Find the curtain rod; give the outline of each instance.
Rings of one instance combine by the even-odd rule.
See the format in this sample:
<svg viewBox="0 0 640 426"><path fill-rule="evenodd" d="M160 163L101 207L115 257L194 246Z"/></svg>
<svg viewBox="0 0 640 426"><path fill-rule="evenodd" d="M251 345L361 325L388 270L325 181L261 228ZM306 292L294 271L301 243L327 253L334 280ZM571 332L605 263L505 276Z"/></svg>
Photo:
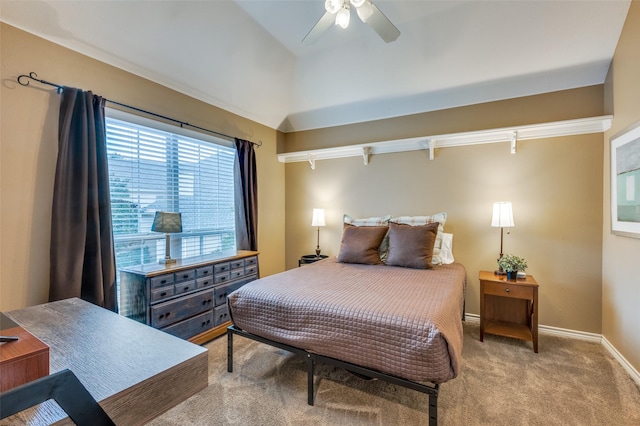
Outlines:
<svg viewBox="0 0 640 426"><path fill-rule="evenodd" d="M180 127L186 126L235 140L235 137L219 132L200 127L195 125L155 113L135 107L105 98L105 101L117 105L146 114L181 124ZM22 78L30 79L38 82L42 84L49 85L57 88L57 92L60 93L64 88L64 86L41 79L37 78L37 74L34 72L30 72L29 75L23 74L17 77L17 82L23 86L29 86L29 80L21 81ZM248 141L258 147L262 146L262 141L256 142Z"/></svg>

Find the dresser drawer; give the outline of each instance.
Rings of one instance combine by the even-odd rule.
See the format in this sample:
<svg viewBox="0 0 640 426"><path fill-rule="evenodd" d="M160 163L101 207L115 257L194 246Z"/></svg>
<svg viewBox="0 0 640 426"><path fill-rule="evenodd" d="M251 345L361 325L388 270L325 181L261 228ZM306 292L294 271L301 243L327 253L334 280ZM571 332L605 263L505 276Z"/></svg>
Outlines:
<svg viewBox="0 0 640 426"><path fill-rule="evenodd" d="M209 290L200 292L174 300L158 304L151 307L151 325L157 328L163 327L177 322L213 308L213 291Z"/></svg>
<svg viewBox="0 0 640 426"><path fill-rule="evenodd" d="M222 284L228 282L230 279L230 273L229 271L221 273L217 273L214 278L214 284Z"/></svg>
<svg viewBox="0 0 640 426"><path fill-rule="evenodd" d="M163 287L174 284L174 275L172 274L165 274L167 275L162 275L150 278L150 283L151 289L153 289Z"/></svg>
<svg viewBox="0 0 640 426"><path fill-rule="evenodd" d="M253 275L257 273L257 265L250 265L245 267L245 275Z"/></svg>
<svg viewBox="0 0 640 426"><path fill-rule="evenodd" d="M177 283L175 285L175 293L176 295L186 293L195 290L197 287L196 282L197 281L193 280L192 281L188 281Z"/></svg>
<svg viewBox="0 0 640 426"><path fill-rule="evenodd" d="M484 282L484 295L493 295L514 298L532 300L534 291L532 286L519 285L516 283L510 283Z"/></svg>
<svg viewBox="0 0 640 426"><path fill-rule="evenodd" d="M254 265L256 266L258 265L258 261L257 256L252 256L244 259L245 265L246 266L250 266Z"/></svg>
<svg viewBox="0 0 640 426"><path fill-rule="evenodd" d="M214 308L214 315L213 313L214 321L214 326L217 326L224 323L231 320L230 319L227 303Z"/></svg>
<svg viewBox="0 0 640 426"><path fill-rule="evenodd" d="M151 291L151 303L155 303L172 296L174 295L174 286L167 286L169 287L164 287L156 289Z"/></svg>
<svg viewBox="0 0 640 426"><path fill-rule="evenodd" d="M179 322L170 326L164 328L161 330L180 338L187 339L208 330L214 326L214 314L212 310L208 311L191 318Z"/></svg>
<svg viewBox="0 0 640 426"><path fill-rule="evenodd" d="M184 270L186 271L176 272L175 275L175 281L176 283L195 279L196 271L197 270Z"/></svg>
<svg viewBox="0 0 640 426"><path fill-rule="evenodd" d="M200 289L211 286L214 284L214 277L212 276L207 276L209 277L203 277L196 280L198 290L199 289Z"/></svg>
<svg viewBox="0 0 640 426"><path fill-rule="evenodd" d="M222 262L224 263L219 263L214 265L214 274L216 274L216 275L224 272L228 272L230 269L230 263L228 262Z"/></svg>
<svg viewBox="0 0 640 426"><path fill-rule="evenodd" d="M231 270L230 275L230 279L232 280L237 279L243 276L244 276L245 272L244 268L240 269L235 269Z"/></svg>
<svg viewBox="0 0 640 426"><path fill-rule="evenodd" d="M225 304L226 306L227 297L228 295L243 285L250 280L242 280L215 287L214 288L214 292L215 306L219 306Z"/></svg>
<svg viewBox="0 0 640 426"><path fill-rule="evenodd" d="M230 262L230 267L233 271L233 269L244 268L244 259L238 259L240 260L235 260Z"/></svg>
<svg viewBox="0 0 640 426"><path fill-rule="evenodd" d="M210 265L205 267L197 268L197 274L196 274L198 278L203 277L213 276L213 265Z"/></svg>

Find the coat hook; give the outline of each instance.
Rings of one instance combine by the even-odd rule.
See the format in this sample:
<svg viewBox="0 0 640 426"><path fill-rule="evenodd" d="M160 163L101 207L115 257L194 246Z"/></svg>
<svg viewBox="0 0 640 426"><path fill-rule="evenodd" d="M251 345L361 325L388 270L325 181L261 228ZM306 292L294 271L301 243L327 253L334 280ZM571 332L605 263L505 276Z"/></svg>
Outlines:
<svg viewBox="0 0 640 426"><path fill-rule="evenodd" d="M369 147L364 147L362 148L362 152L364 163L364 165L368 165L369 163L369 157L371 150L371 148Z"/></svg>

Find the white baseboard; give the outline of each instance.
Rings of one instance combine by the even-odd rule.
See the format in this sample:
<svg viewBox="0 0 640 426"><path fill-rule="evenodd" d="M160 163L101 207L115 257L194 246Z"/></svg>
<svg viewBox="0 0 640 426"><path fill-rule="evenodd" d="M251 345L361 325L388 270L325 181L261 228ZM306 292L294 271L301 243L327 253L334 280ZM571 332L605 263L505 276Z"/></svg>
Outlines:
<svg viewBox="0 0 640 426"><path fill-rule="evenodd" d="M640 372L631 365L628 361L606 338L607 337L602 336L602 344L610 353L622 366L636 383L640 386Z"/></svg>
<svg viewBox="0 0 640 426"><path fill-rule="evenodd" d="M640 372L631 365L628 361L605 337L600 334L579 331L543 325L539 325L539 332L545 334L581 340L602 344L605 348L619 363L628 373L635 382L640 386ZM465 313L466 322L479 324L480 320L479 315L475 314Z"/></svg>

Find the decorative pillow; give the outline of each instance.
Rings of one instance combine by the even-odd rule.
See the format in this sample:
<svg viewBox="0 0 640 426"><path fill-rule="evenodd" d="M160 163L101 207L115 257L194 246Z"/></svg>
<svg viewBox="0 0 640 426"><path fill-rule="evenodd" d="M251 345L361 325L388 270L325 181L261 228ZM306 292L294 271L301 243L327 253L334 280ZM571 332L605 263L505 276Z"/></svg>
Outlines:
<svg viewBox="0 0 640 426"><path fill-rule="evenodd" d="M441 251L443 230L447 217L446 211L429 216L406 216L392 217L390 220L395 223L412 225L415 226L438 222L439 224L436 239L434 246L434 250L432 262L435 265L442 264L442 256Z"/></svg>
<svg viewBox="0 0 640 426"><path fill-rule="evenodd" d="M455 262L452 251L452 242L453 234L447 233L443 233L442 236L441 259L443 264L450 264Z"/></svg>
<svg viewBox="0 0 640 426"><path fill-rule="evenodd" d="M389 252L387 257L386 264L392 266L399 266L418 269L433 269L432 260L439 222L422 225L413 226L405 224L397 224L391 221L389 224Z"/></svg>
<svg viewBox="0 0 640 426"><path fill-rule="evenodd" d="M356 226L388 226L388 223L392 216L389 215L377 217L361 218L353 218L345 213L343 217L343 222ZM383 262L386 258L388 251L388 234L386 234L381 244L380 243L379 254L381 259Z"/></svg>
<svg viewBox="0 0 640 426"><path fill-rule="evenodd" d="M347 263L372 264L383 264L379 254L379 247L388 230L388 226L356 226L344 223L343 234L340 250L337 259L338 262Z"/></svg>

